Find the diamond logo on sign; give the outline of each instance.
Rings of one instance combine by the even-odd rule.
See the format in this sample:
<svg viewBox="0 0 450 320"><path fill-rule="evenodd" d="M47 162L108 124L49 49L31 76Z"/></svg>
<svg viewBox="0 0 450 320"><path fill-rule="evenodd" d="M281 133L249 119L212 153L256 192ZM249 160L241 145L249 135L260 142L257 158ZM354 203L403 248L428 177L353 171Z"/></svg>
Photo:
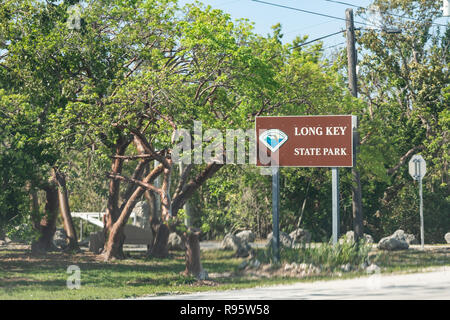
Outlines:
<svg viewBox="0 0 450 320"><path fill-rule="evenodd" d="M276 151L288 140L288 136L282 131L278 129L272 129L265 131L259 136L259 140L272 152Z"/></svg>

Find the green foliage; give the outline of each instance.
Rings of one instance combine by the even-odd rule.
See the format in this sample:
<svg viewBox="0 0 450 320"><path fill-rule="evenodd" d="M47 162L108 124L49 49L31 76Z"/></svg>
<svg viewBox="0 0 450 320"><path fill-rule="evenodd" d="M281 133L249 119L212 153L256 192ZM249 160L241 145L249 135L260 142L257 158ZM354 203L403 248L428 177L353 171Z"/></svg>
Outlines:
<svg viewBox="0 0 450 320"><path fill-rule="evenodd" d="M448 108L450 101L447 93L450 80L448 70L448 46L450 26L437 27L430 24L440 13L439 3L435 1L391 1L379 0L374 2L380 9L388 25L403 30L398 34L391 34L374 30L367 30L357 34L357 42L365 49L360 63L359 86L361 96L367 103L367 108L360 118L360 132L363 142L359 156L367 225L372 234L377 238L385 236L400 227L419 236L417 187L408 173L407 163L414 153L421 153L427 162L427 173L424 179L424 197L434 201L424 201L425 226L428 242L442 242L445 233L450 227L448 216L449 201L448 196ZM410 20L391 16L390 12L401 13L414 18Z"/></svg>
<svg viewBox="0 0 450 320"><path fill-rule="evenodd" d="M179 9L176 1L91 1L82 13L82 30L67 29L68 6L75 1L51 2L28 0L24 1L4 1L0 7L0 226L14 227L30 218L29 192L44 187L50 170L54 165L66 173L72 211L104 211L108 194L108 181L104 174L109 171L119 142L131 139L133 130L141 130L155 149L169 153L173 145L172 134L175 127L193 130L193 120L201 120L205 129L252 128L255 115L353 114L358 116L362 144L358 156L358 168L361 174L365 231L378 239L399 228L418 235L418 210L417 191L407 171L408 152L422 153L427 162L428 169L424 181L425 226L427 242L442 242L444 233L450 229L448 185L450 103L448 48L450 27L436 28L430 24L440 13L437 1L374 1L385 13L385 22L403 30L400 35L372 30L357 31L357 42L363 48L359 65L359 99L353 98L346 88L345 55L341 53L331 61L322 56L321 43L289 49L306 41L307 36L299 36L290 44L282 44L282 30L280 25L273 26L273 34L266 37L255 35L248 20L232 21L228 14L199 4L191 4ZM206 182L190 199L194 225L201 228L209 239L242 229L252 229L262 239L271 231L271 214L270 179L252 166L227 166ZM331 228L330 172L326 169L283 168L281 172L281 228L288 233L298 227L309 229L315 242L330 238ZM349 169L341 169L341 232L352 229L351 178ZM132 176L136 162L124 162L123 175ZM388 12L404 13L416 20L399 19ZM172 174L171 192L175 190L178 174ZM191 177L202 171L204 165L195 165ZM125 155L136 154L136 148L130 144Z"/></svg>
<svg viewBox="0 0 450 320"><path fill-rule="evenodd" d="M319 266L325 270L332 271L340 269L342 265L350 264L353 268L357 268L363 263L369 263L369 253L372 248L372 246L361 241L358 243L353 243L344 241L335 245L328 243L317 244L316 246L304 245L299 248L292 248L282 247L280 251L280 257L281 263L302 263L311 264L315 266ZM273 256L271 247L257 251L257 258L264 263L268 263L272 262Z"/></svg>

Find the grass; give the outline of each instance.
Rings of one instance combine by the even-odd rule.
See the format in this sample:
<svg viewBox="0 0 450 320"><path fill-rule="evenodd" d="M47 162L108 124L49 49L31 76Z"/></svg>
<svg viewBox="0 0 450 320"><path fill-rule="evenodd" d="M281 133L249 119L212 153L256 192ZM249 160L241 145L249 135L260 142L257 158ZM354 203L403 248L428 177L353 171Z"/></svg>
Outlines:
<svg viewBox="0 0 450 320"><path fill-rule="evenodd" d="M202 262L204 267L210 274L217 273L213 280L203 281L197 281L193 278L180 275L184 268L184 252L172 252L167 259L146 259L143 253L131 253L131 258L108 263L97 261L91 253L83 253L71 255L63 253L50 253L44 256L31 256L28 249L15 249L13 250L0 250L0 299L106 299L127 298L148 295L157 295L179 293L187 293L212 290L224 290L323 279L330 279L334 277L334 273L320 275L303 279L284 277L260 278L252 276L243 276L236 272L243 259L233 257L233 252L228 251L212 250L202 251ZM370 259L381 267L383 272L394 272L408 270L419 270L425 267L434 266L450 265L450 248L437 247L431 251L410 250L397 252L372 252ZM66 271L69 265L78 265L81 271L81 289L71 290L67 288L66 282L69 275ZM351 272L343 274L345 278L360 276L362 272ZM224 273L231 273L231 276Z"/></svg>
<svg viewBox="0 0 450 320"><path fill-rule="evenodd" d="M418 271L425 268L431 267L450 266L450 250L449 246L436 245L426 250L411 248L409 250L399 251L380 251L375 255L373 255L373 262L382 268L384 272L394 272L407 271L411 272Z"/></svg>

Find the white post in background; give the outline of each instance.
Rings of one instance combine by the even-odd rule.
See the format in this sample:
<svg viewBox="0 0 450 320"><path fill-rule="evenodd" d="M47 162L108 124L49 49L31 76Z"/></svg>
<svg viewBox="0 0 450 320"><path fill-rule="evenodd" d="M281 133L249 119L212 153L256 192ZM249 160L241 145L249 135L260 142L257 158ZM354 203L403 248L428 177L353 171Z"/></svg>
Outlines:
<svg viewBox="0 0 450 320"><path fill-rule="evenodd" d="M419 210L420 216L420 222L421 244L421 248L424 249L424 228L423 205L423 191L422 180L427 171L426 167L426 163L421 155L414 155L409 162L409 173L413 179L419 181L419 190L420 206Z"/></svg>
<svg viewBox="0 0 450 320"><path fill-rule="evenodd" d="M420 225L421 239L421 248L424 249L424 227L423 208L423 202L422 183L422 177L420 177L419 180L419 188L420 206L420 221L421 227ZM419 169L420 171L420 166Z"/></svg>

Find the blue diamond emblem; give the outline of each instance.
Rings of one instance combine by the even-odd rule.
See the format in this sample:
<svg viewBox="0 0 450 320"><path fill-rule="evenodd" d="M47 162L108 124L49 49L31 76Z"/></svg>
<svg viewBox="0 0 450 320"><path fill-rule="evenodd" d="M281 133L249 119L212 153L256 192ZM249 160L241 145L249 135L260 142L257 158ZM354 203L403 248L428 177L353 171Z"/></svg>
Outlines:
<svg viewBox="0 0 450 320"><path fill-rule="evenodd" d="M259 137L259 140L270 150L273 152L277 151L288 139L288 136L282 131L278 129L272 129L264 131Z"/></svg>

